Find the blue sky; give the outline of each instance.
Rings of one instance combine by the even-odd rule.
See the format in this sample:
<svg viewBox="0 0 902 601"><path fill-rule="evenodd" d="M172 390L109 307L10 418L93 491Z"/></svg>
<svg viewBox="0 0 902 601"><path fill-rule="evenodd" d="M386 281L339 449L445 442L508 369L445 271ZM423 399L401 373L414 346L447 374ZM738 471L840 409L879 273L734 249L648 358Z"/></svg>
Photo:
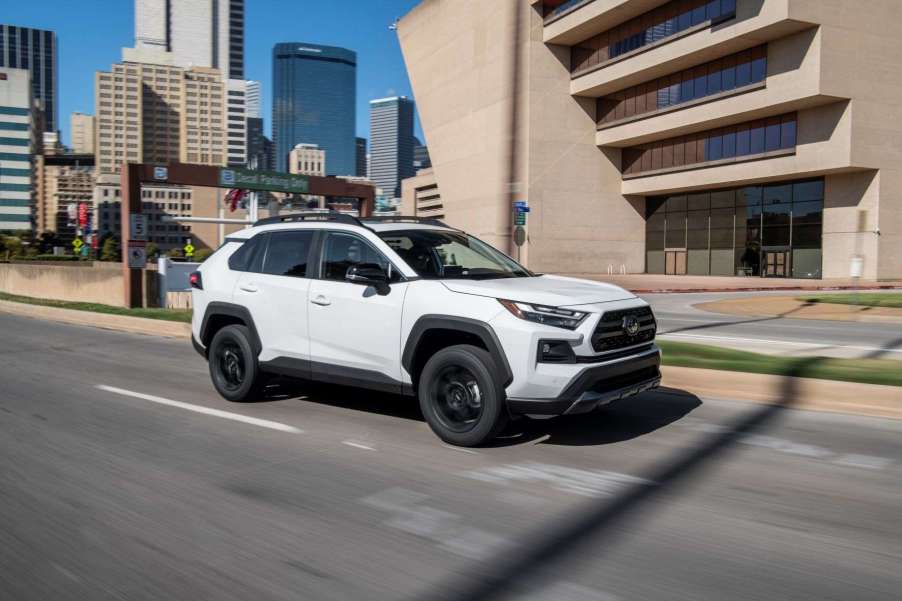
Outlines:
<svg viewBox="0 0 902 601"><path fill-rule="evenodd" d="M416 5L419 0L246 0L246 78L261 80L263 88L263 113L268 131L270 127L271 87L271 48L276 42L306 42L342 46L358 52L357 135L369 138L368 100L396 94L413 97L395 32L389 30L389 25ZM121 60L121 48L134 44L133 0L90 0L83 2L68 0L36 0L17 2L11 0L4 3L0 23L54 30L59 38L59 80L60 126L65 143L69 143L69 114L74 111L94 113L93 82L95 70L109 70L111 64ZM422 140L422 133L418 123L416 134Z"/></svg>

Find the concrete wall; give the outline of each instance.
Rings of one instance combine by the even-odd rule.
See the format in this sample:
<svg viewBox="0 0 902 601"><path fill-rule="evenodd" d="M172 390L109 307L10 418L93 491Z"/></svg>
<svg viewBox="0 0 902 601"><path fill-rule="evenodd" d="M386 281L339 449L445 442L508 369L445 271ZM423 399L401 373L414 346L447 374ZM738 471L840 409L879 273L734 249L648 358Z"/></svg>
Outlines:
<svg viewBox="0 0 902 601"><path fill-rule="evenodd" d="M124 304L124 295L122 275L122 265L118 263L95 263L91 265L36 265L21 263L0 264L0 291L18 295L57 300L89 302L120 306Z"/></svg>

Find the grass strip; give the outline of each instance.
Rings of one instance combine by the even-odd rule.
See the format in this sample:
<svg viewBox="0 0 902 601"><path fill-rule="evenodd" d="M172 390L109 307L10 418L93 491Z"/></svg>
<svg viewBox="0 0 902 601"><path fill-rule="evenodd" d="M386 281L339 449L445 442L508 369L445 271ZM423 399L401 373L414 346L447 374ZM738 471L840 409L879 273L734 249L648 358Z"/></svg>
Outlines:
<svg viewBox="0 0 902 601"><path fill-rule="evenodd" d="M659 340L657 344L662 348L663 365L776 375L785 375L800 370L795 375L808 378L896 386L902 386L902 362L889 359L847 359L820 357L813 363L809 357L795 357L775 356L697 344Z"/></svg>
<svg viewBox="0 0 902 601"><path fill-rule="evenodd" d="M801 297L797 300L808 302L879 307L902 308L902 293L844 293L820 294Z"/></svg>
<svg viewBox="0 0 902 601"><path fill-rule="evenodd" d="M0 292L0 300L36 305L69 309L115 315L120 315L178 322L190 323L192 315L192 310L182 309L143 308L127 308L95 303L54 300L22 296Z"/></svg>

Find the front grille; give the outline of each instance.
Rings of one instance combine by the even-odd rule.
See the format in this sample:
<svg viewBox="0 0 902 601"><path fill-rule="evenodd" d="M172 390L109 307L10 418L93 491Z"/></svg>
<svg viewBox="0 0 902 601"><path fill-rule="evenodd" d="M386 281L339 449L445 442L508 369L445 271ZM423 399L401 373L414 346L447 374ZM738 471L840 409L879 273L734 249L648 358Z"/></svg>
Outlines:
<svg viewBox="0 0 902 601"><path fill-rule="evenodd" d="M604 313L592 336L592 344L595 352L601 353L650 342L654 340L656 331L656 322L650 306L612 311ZM635 316L639 322L639 331L631 337L623 328L623 319L628 316Z"/></svg>

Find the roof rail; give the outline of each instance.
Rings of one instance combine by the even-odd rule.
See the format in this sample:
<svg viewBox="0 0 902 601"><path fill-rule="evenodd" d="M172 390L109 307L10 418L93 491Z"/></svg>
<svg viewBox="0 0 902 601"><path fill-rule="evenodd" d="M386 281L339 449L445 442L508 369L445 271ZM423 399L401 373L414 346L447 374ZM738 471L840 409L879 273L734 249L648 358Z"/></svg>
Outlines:
<svg viewBox="0 0 902 601"><path fill-rule="evenodd" d="M266 218L260 219L255 222L254 226L268 225L273 224L294 222L313 221L332 221L345 224L362 226L363 225L358 219L351 215L334 211L310 211L271 216Z"/></svg>
<svg viewBox="0 0 902 601"><path fill-rule="evenodd" d="M403 216L396 215L394 216L378 216L366 217L362 219L363 222L386 223L403 223L407 222L438 226L456 230L439 219L427 217Z"/></svg>

